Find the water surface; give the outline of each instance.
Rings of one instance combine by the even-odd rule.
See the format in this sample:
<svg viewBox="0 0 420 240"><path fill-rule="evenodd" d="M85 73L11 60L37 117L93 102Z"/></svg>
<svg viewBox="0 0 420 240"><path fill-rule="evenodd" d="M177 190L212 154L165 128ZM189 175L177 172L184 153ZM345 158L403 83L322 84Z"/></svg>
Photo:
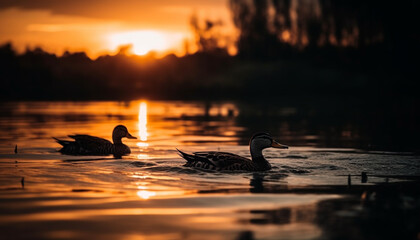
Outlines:
<svg viewBox="0 0 420 240"><path fill-rule="evenodd" d="M370 185L406 181L408 176L420 176L420 162L417 156L408 152L403 153L366 151L355 148L332 148L324 141L327 137L313 132L310 128L296 131L286 121L276 122L268 119L266 126L244 121L244 107L234 103L176 102L133 101L129 102L19 102L7 103L0 107L0 206L1 212L0 229L4 237L56 239L82 238L119 239L329 239L334 238L321 215L337 213L324 206L327 201L342 199L346 196L334 191L318 191L318 189L345 187L349 182L349 176L352 185ZM273 166L272 170L262 173L227 173L205 172L183 167L184 161L176 153L175 146L187 152L211 150L229 151L250 158L247 142L255 130L268 130L279 142L291 145L288 150L268 149L263 153ZM69 134L89 134L110 139L113 127L123 123L138 140L124 139L125 144L131 147L132 154L116 160L111 156L66 156L57 152L59 146L51 137L64 138ZM281 116L294 115L295 109L281 108L276 111ZM345 134L336 141L343 142L348 138L348 130L343 130ZM363 182L360 176L363 171L369 175L368 180ZM13 153L17 145L17 154ZM304 192L298 190L313 189Z"/></svg>

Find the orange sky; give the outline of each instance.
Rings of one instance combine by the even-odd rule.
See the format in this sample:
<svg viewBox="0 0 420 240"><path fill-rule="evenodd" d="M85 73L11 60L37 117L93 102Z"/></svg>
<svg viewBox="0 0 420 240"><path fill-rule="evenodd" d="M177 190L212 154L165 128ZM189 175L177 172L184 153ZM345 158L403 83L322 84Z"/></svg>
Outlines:
<svg viewBox="0 0 420 240"><path fill-rule="evenodd" d="M0 5L0 44L10 41L18 51L22 52L27 47L39 46L47 51L62 54L65 50L74 51L86 51L90 57L94 58L101 54L108 53L115 53L120 44L133 44L133 51L137 54L144 54L151 50L164 52L170 49L179 54L184 54L184 44L185 38L192 42L192 35L190 31L189 20L193 12L201 18L216 20L221 20L225 23L226 29L232 29L231 17L227 0L122 0L118 1L112 0L58 0L1 0Z"/></svg>

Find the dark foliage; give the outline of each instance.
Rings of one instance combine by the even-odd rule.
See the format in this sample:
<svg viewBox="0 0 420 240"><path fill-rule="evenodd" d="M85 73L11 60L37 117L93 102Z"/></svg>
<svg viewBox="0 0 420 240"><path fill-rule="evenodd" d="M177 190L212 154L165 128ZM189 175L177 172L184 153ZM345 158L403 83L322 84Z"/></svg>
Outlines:
<svg viewBox="0 0 420 240"><path fill-rule="evenodd" d="M239 56L243 58L260 59L284 58L293 55L301 55L305 53L314 57L324 56L327 60L336 61L333 55L351 60L356 59L366 63L372 60L380 60L385 58L393 64L402 65L401 61L411 66L409 61L419 53L420 32L416 15L419 8L419 1L405 0L400 2L373 0L374 1L352 0L335 1L329 0L313 0L309 1L289 0L230 0L234 23L240 31L240 36L237 43Z"/></svg>
<svg viewBox="0 0 420 240"><path fill-rule="evenodd" d="M127 56L123 54L118 54L114 56L102 56L95 60L91 60L83 53L66 53L60 57L45 52L40 49L30 50L21 55L17 55L13 50L10 43L0 47L0 75L2 86L0 92L2 100L21 99L62 99L66 100L99 99L112 99L157 98L161 99L174 98L186 98L184 99L203 97L199 90L204 87L210 76L226 70L231 63L232 59L226 56L226 52L200 53L179 58L174 55L169 55L161 59L150 57Z"/></svg>

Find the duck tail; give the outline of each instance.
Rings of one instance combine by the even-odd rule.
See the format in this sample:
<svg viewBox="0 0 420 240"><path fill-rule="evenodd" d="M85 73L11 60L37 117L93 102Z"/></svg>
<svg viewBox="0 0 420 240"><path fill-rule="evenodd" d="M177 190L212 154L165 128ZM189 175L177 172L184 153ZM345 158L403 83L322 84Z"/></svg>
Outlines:
<svg viewBox="0 0 420 240"><path fill-rule="evenodd" d="M61 140L57 138L53 137L52 137L55 141L56 139L56 142L63 146L69 145L71 142L72 141Z"/></svg>
<svg viewBox="0 0 420 240"><path fill-rule="evenodd" d="M176 148L177 152L178 150L178 155L188 161L188 162L193 161L195 160L194 156L190 154L188 154Z"/></svg>

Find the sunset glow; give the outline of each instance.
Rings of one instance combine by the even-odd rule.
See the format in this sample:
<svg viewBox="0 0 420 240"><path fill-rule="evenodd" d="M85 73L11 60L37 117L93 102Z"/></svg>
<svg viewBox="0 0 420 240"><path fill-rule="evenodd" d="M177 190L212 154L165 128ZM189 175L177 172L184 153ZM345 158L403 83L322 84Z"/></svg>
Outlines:
<svg viewBox="0 0 420 240"><path fill-rule="evenodd" d="M163 52L171 50L175 50L179 46L183 39L183 35L179 33L171 33L153 30L141 30L139 31L135 31L115 33L109 35L108 37L110 50L115 50L122 46L127 45L131 45L132 49L132 53L138 55L145 55L152 51L159 52Z"/></svg>
<svg viewBox="0 0 420 240"><path fill-rule="evenodd" d="M105 55L115 55L122 45L133 45L127 54L146 55L152 51L159 58L171 53L181 56L185 54L188 42L188 51L195 52L195 40L190 25L190 19L193 13L202 19L221 20L227 24L231 24L231 16L226 0L209 1L207 2L182 0L178 1L123 1L118 3L94 0L92 1L54 1L49 4L42 1L13 1L0 3L0 22L5 23L0 25L0 44L11 42L18 53L22 53L29 49L33 49L39 47L46 51L60 56L66 52L84 52L92 59Z"/></svg>

